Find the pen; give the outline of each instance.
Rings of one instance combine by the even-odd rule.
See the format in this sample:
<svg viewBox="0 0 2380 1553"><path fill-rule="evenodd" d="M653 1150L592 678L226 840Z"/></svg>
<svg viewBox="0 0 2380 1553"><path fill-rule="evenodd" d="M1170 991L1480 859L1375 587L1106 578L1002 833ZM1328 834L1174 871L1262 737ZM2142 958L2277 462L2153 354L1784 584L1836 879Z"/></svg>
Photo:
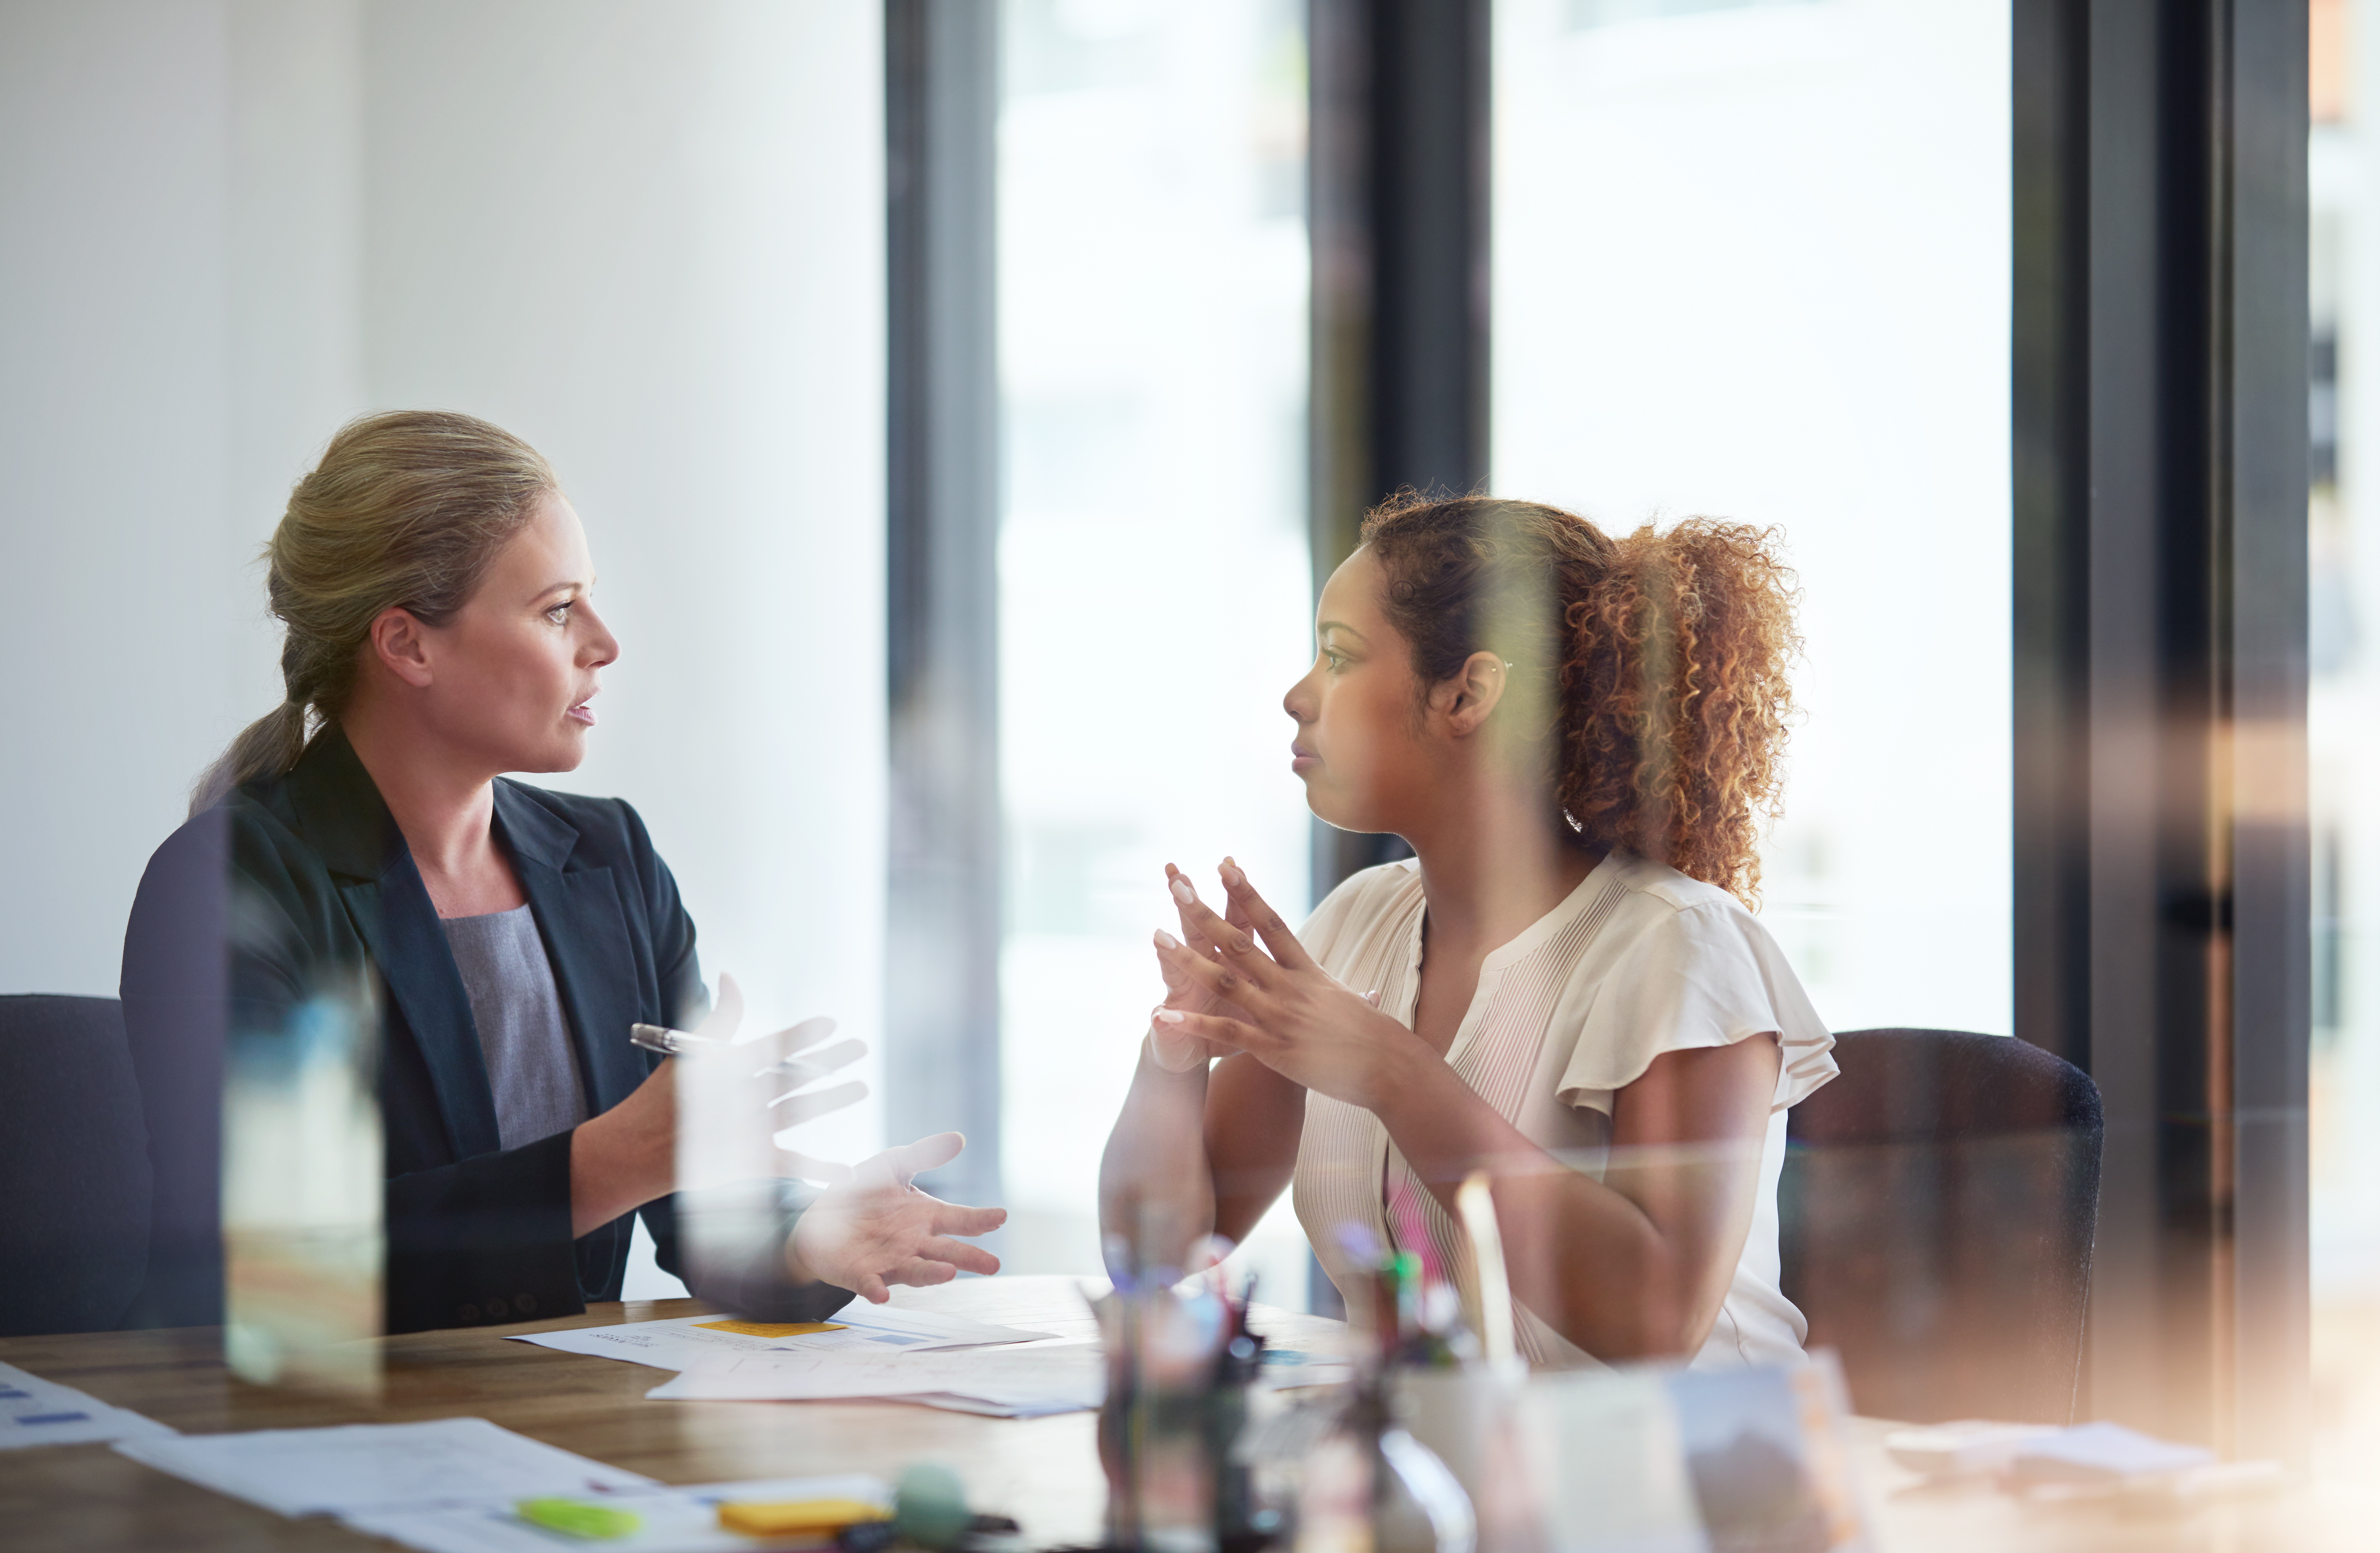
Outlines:
<svg viewBox="0 0 2380 1553"><path fill-rule="evenodd" d="M715 1040L660 1025L639 1023L632 1024L630 1037L633 1046L663 1055L674 1056L721 1045ZM796 1084L806 1084L832 1074L839 1065L822 1064L796 1056L783 1059L759 1072L788 1074Z"/></svg>
<svg viewBox="0 0 2380 1553"><path fill-rule="evenodd" d="M638 1023L631 1025L630 1039L634 1046L661 1054L674 1056L716 1043L697 1036L655 1025Z"/></svg>

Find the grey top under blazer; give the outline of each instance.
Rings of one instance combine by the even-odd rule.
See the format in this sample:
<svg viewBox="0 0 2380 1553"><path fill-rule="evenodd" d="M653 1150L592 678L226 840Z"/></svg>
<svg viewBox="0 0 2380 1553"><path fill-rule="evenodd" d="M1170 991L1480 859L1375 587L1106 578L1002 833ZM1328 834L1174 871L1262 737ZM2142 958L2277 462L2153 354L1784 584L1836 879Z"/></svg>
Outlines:
<svg viewBox="0 0 2380 1553"><path fill-rule="evenodd" d="M227 1030L279 1031L309 992L336 976L368 975L378 981L385 1169L386 1326L393 1332L563 1316L619 1296L631 1235L631 1216L572 1237L568 1130L506 1149L466 984L406 843L350 743L334 725L320 733L291 772L246 783L172 835L150 861L128 928L121 987L128 1035L147 1110L156 1187L148 1278L135 1320L154 1326L219 1323L223 1310L219 1207L220 1107ZM662 1060L629 1044L632 1022L688 1025L707 1011L692 922L637 812L624 801L570 795L499 779L494 787L493 834L511 860L549 958L591 1117L623 1101ZM686 1278L696 1293L756 1319L816 1320L849 1301L847 1290L792 1281L781 1247L806 1195L785 1184L771 1231L718 1266L687 1267L681 1256L676 1198L642 1207L662 1267Z"/></svg>

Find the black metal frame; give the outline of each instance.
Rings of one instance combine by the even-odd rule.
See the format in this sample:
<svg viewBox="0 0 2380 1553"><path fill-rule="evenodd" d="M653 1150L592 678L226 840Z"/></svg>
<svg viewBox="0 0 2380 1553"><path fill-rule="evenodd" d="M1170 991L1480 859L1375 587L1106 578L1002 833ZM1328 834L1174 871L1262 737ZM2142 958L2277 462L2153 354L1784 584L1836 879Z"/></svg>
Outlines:
<svg viewBox="0 0 2380 1553"><path fill-rule="evenodd" d="M999 953L1002 916L997 696L998 408L994 240L999 6L985 0L886 0L884 12L888 207L888 676L891 783L885 1005L887 1128L895 1142L953 1128L967 1134L968 1149L933 1182L941 1193L981 1205L1000 1201Z"/></svg>
<svg viewBox="0 0 2380 1553"><path fill-rule="evenodd" d="M1483 487L1488 469L1490 5L1488 0L1309 0L1310 117L1309 205L1312 250L1311 527L1315 589L1354 548L1364 513L1400 489L1463 494ZM1316 822L1313 885L1318 897L1353 871L1408 853L1397 838L1342 832Z"/></svg>
<svg viewBox="0 0 2380 1553"><path fill-rule="evenodd" d="M2018 0L2015 8L2015 933L2018 1034L2090 1070L2106 1100L2107 1134L2088 1384L2090 1412L2255 1455L2302 1454L2307 1377L2306 1070L2310 989L2303 744L2306 667L2305 6L2287 0Z"/></svg>

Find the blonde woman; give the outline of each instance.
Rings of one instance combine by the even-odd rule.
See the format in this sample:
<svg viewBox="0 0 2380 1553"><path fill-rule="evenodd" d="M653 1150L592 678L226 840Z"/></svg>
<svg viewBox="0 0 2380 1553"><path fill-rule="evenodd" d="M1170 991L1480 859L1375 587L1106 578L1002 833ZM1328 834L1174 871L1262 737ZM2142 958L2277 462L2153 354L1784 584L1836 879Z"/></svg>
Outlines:
<svg viewBox="0 0 2380 1553"><path fill-rule="evenodd" d="M945 1134L879 1156L814 1199L791 1190L753 1244L686 1266L675 1215L676 1064L630 1045L633 1023L691 1027L708 1010L691 918L636 811L625 803L545 791L500 775L575 770L596 726L601 673L620 649L593 603L595 569L579 520L541 456L498 428L463 415L412 412L370 416L343 429L296 491L268 549L272 611L284 623L284 704L245 731L199 786L191 819L152 860L128 928L123 979L127 1021L150 1110L159 1191L148 1316L166 1321L220 1320L220 1264L214 1260L214 1107L225 1028L277 1030L326 978L360 971L378 982L386 1170L386 1324L392 1332L559 1316L620 1294L633 1215L642 1211L664 1267L740 1313L779 1321L816 1319L850 1300L999 1265L962 1238L996 1229L1003 1213L937 1202L909 1179L955 1155L964 1140ZM764 1079L732 1093L782 1127L857 1098L858 1085L788 1097ZM806 1050L812 1071L840 1066L860 1047ZM788 1031L754 1056L789 1056L807 1037Z"/></svg>

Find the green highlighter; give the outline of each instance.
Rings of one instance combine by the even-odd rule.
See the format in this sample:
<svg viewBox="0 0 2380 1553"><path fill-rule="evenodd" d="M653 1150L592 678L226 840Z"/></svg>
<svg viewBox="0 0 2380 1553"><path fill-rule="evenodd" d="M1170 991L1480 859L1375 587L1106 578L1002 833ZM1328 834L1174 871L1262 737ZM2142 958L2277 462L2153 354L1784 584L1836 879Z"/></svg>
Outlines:
<svg viewBox="0 0 2380 1553"><path fill-rule="evenodd" d="M521 1520L544 1529L584 1540L604 1540L628 1535L641 1527L641 1517L629 1511L598 1503L564 1498L540 1498L517 1501L515 1511Z"/></svg>

